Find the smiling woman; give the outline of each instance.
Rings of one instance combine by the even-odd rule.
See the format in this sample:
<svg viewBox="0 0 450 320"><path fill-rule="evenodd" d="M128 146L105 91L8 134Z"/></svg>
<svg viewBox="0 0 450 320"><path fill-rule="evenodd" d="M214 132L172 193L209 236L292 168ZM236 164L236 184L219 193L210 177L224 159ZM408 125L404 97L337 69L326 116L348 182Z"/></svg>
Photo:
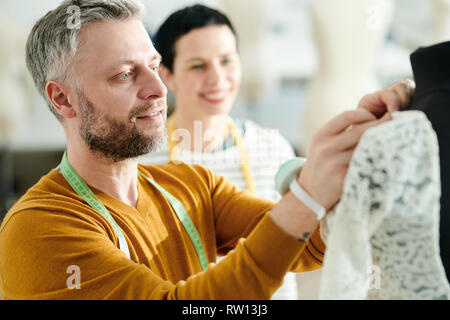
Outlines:
<svg viewBox="0 0 450 320"><path fill-rule="evenodd" d="M175 117L186 124L192 122L193 119L207 121L217 117L216 123L220 123L231 110L239 88L241 77L241 69L235 36L228 26L219 26L213 25L199 29L195 29L179 39L176 43L175 49L177 53L172 72L163 65L161 69L161 74L165 82L172 91L176 93L177 99Z"/></svg>
<svg viewBox="0 0 450 320"><path fill-rule="evenodd" d="M155 36L155 45L162 58L160 69L161 78L176 97L175 110L168 122L169 143L159 151L142 157L141 162L145 164L153 164L166 163L170 161L200 164L225 177L237 186L267 199L275 201L281 199L274 186L274 176L281 164L295 156L293 150L285 138L281 136L277 130L262 128L254 122L244 119L231 119L230 114L241 84L242 73L236 31L227 17L218 11L201 5L195 5L175 12L162 24ZM297 299L296 282L292 273L286 277L285 285L276 293L275 298L288 299Z"/></svg>

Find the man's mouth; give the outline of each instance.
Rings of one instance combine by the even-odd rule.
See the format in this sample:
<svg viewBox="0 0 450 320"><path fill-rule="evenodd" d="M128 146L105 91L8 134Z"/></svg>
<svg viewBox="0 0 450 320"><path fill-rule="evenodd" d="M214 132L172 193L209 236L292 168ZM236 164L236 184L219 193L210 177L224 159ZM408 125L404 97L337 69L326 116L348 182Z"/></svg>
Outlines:
<svg viewBox="0 0 450 320"><path fill-rule="evenodd" d="M162 117L162 110L158 110L160 111L156 111L154 112L148 113L144 115L136 117L138 119L148 119L155 118L161 115Z"/></svg>

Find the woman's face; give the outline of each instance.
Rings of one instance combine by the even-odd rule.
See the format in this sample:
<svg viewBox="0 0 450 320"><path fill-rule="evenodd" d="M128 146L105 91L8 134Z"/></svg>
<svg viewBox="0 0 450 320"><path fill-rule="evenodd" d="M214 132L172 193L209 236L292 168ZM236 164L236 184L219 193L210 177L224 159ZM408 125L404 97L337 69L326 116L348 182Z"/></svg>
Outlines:
<svg viewBox="0 0 450 320"><path fill-rule="evenodd" d="M176 95L176 105L178 109L182 108L191 113L195 118L200 119L210 116L228 114L231 109L239 89L241 78L241 65L237 50L236 38L228 26L224 25L214 25L195 29L180 38L175 45L175 55L172 74L167 70L161 73L167 85Z"/></svg>

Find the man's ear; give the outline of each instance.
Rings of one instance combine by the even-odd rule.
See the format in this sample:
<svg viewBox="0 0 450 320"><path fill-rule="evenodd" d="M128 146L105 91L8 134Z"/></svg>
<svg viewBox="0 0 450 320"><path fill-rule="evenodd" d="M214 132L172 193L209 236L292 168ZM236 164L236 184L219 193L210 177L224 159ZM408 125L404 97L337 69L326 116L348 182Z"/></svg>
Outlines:
<svg viewBox="0 0 450 320"><path fill-rule="evenodd" d="M54 107L57 112L64 118L72 118L76 116L76 112L73 107L69 97L69 88L57 82L53 81L49 81L46 86L46 93L50 101Z"/></svg>
<svg viewBox="0 0 450 320"><path fill-rule="evenodd" d="M172 92L176 92L176 87L173 74L166 66L162 65L160 65L159 69L159 73L161 78L166 85Z"/></svg>

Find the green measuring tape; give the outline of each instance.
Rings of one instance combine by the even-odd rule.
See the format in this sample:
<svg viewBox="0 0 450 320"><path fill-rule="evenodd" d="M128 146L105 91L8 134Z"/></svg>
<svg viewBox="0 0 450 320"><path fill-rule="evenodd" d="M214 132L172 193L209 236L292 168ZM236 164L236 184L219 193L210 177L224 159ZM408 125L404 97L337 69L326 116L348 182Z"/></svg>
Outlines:
<svg viewBox="0 0 450 320"><path fill-rule="evenodd" d="M89 187L70 164L67 157L67 150L66 150L63 157L60 167L61 172L64 177L78 195L82 197L84 201L88 204L95 210L99 212L103 217L107 219L112 226L116 235L117 235L119 242L119 246L120 250L126 254L129 259L130 257L129 248L122 231L108 211L104 206L97 198Z"/></svg>
<svg viewBox="0 0 450 320"><path fill-rule="evenodd" d="M208 266L208 263L202 241L198 232L189 215L180 201L159 185L154 181L150 179L141 172L138 172L144 177L157 189L158 189L169 202L174 210L189 236L193 244L199 259L201 265L203 270L206 270Z"/></svg>
<svg viewBox="0 0 450 320"><path fill-rule="evenodd" d="M103 216L111 224L116 235L118 237L120 250L125 253L128 258L130 258L129 248L123 233L122 231L106 208L98 199L82 178L69 163L66 149L60 167L60 171L66 180L77 194L82 197L84 201ZM199 259L202 269L206 270L208 266L208 263L202 241L198 232L189 215L183 206L182 203L154 181L150 179L141 172L138 172L149 181L156 189L162 193L164 197L168 200L188 234L193 244Z"/></svg>

